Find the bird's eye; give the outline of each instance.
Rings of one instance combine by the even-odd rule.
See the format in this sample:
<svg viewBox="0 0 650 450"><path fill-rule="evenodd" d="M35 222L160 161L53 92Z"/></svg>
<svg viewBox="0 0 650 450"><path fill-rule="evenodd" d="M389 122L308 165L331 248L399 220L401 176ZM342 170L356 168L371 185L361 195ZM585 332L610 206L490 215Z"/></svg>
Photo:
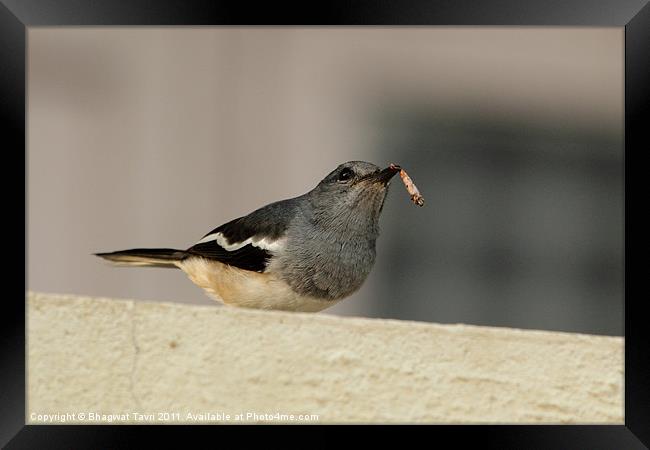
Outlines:
<svg viewBox="0 0 650 450"><path fill-rule="evenodd" d="M351 169L347 168L345 168L340 172L338 177L338 181L346 181L352 178L354 174L354 173Z"/></svg>

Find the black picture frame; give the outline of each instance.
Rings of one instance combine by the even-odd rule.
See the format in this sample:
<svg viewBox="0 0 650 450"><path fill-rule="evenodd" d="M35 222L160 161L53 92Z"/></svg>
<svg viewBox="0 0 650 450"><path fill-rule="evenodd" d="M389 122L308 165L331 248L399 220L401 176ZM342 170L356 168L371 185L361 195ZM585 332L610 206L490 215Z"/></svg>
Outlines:
<svg viewBox="0 0 650 450"><path fill-rule="evenodd" d="M78 0L0 0L0 108L5 152L25 156L15 164L22 165L26 177L26 27L48 26L149 25L496 25L539 26L602 26L625 27L625 130L624 179L626 183L638 179L632 172L641 169L640 158L650 147L647 118L650 68L650 7L647 0L581 0L559 1L505 0L407 0L396 1L376 0L309 2L260 3L255 5L242 1L174 0L87 1ZM435 442L448 439L461 444L477 439L487 448L507 448L636 449L650 445L650 383L648 334L642 307L645 291L629 287L640 284L641 276L628 276L626 271L624 285L625 315L625 425L509 426L455 426L417 427L435 432ZM0 444L9 448L110 448L130 444L135 437L147 438L151 427L79 426L57 426L25 425L25 306L15 294L3 302L3 324L1 328L2 382L0 393ZM640 197L641 189L625 190L625 268L630 257L646 248L637 241L629 246L631 235L638 239L643 235L644 220L628 218L632 211L630 199ZM155 427L156 436L166 436L180 427ZM206 433L211 427L192 427L191 432ZM16 229L21 224L18 218L11 221ZM27 285L26 268L23 295ZM22 225L26 227L26 211ZM261 427L268 432L273 427Z"/></svg>

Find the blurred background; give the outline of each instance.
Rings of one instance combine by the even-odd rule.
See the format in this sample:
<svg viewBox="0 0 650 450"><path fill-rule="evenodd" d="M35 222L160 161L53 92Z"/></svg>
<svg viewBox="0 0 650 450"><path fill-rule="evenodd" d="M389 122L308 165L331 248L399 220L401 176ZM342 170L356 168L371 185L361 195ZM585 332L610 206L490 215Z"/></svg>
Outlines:
<svg viewBox="0 0 650 450"><path fill-rule="evenodd" d="M134 247L189 247L214 227L272 201L304 194L337 165L348 160L367 160L383 166L394 161L407 169L426 199L425 208L414 207L400 182L393 183L383 211L376 266L359 293L323 313L331 314L623 335L623 28L375 27L28 28L27 277L29 290L160 301L214 304L183 272L165 269L112 267L90 254Z"/></svg>

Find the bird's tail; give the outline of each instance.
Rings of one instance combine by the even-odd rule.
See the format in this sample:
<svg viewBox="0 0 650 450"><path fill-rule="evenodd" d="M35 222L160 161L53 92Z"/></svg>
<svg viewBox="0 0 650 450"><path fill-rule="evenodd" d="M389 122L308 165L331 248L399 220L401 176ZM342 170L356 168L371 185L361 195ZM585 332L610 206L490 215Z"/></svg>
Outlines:
<svg viewBox="0 0 650 450"><path fill-rule="evenodd" d="M144 249L133 249L104 253L95 253L95 255L105 259L117 265L128 266L159 267L163 267L172 268L177 267L176 264L187 256L186 252L181 250L160 248L152 249Z"/></svg>

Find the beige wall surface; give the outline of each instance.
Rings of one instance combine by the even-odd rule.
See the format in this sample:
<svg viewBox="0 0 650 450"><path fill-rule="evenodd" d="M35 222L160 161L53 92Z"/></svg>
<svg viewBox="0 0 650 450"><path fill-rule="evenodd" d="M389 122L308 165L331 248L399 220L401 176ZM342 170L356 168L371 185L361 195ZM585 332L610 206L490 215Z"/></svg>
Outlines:
<svg viewBox="0 0 650 450"><path fill-rule="evenodd" d="M321 315L247 310L243 309L30 293L28 297L27 423L215 423L262 422L377 423L623 423L623 338L457 325L440 325L403 321L349 318ZM308 420L289 420L289 415L310 415Z"/></svg>
<svg viewBox="0 0 650 450"><path fill-rule="evenodd" d="M30 27L28 34L28 246L28 288L34 290L205 304L212 302L178 271L151 269L114 269L93 257L90 253L136 247L189 247L212 228L274 200L303 194L342 161L362 159L381 164L403 161L410 150L390 140L391 124L374 121L381 112L424 104L444 117L467 114L516 124L544 124L543 135L554 139L565 130L597 130L615 144L598 153L593 139L584 145L561 141L549 143L551 158L590 153L615 165L622 128L622 28L336 27L58 28ZM532 172L531 192L516 186L506 188L520 197L504 199L505 208L521 204L524 211L513 219L508 209L486 219L480 194L507 189L500 185L476 185L477 180L502 181L498 174L482 178L474 171L481 154L460 158L471 165L457 167L458 179L438 166L426 170L423 162L451 140L437 134L435 144L412 156L410 168L429 203L415 215L404 192L392 192L382 222L386 226L378 243L378 265L360 292L330 310L335 314L421 318L501 325L500 318L512 317L523 326L554 329L595 329L614 335L620 327L607 321L620 306L615 274L607 286L585 291L584 272L604 281L619 261L607 252L618 247L616 222L610 227L606 217L621 217L614 189L578 185L575 172L565 176L557 170L579 164L562 160L549 174ZM483 305L495 278L476 279L475 264L493 243L482 240L485 229L490 236L519 238L518 242L497 243L496 256L518 245L536 245L521 260L541 265L523 269L530 282L517 272L492 296L507 300L501 312ZM404 248L406 239L401 219L418 226L420 243L400 265L421 260L420 272L407 268L419 289L401 311L389 298L382 280L393 279L391 249ZM553 268L582 254L587 260L582 266ZM432 295L430 301L413 305L423 288ZM526 319L548 315L543 323L526 323ZM490 231L493 224L501 217L505 228ZM536 145L521 144L522 155ZM591 238L599 247L582 247ZM592 317L596 325L578 322ZM462 148L477 146L463 141ZM600 167L598 161L583 166ZM488 150L502 148L496 142Z"/></svg>

